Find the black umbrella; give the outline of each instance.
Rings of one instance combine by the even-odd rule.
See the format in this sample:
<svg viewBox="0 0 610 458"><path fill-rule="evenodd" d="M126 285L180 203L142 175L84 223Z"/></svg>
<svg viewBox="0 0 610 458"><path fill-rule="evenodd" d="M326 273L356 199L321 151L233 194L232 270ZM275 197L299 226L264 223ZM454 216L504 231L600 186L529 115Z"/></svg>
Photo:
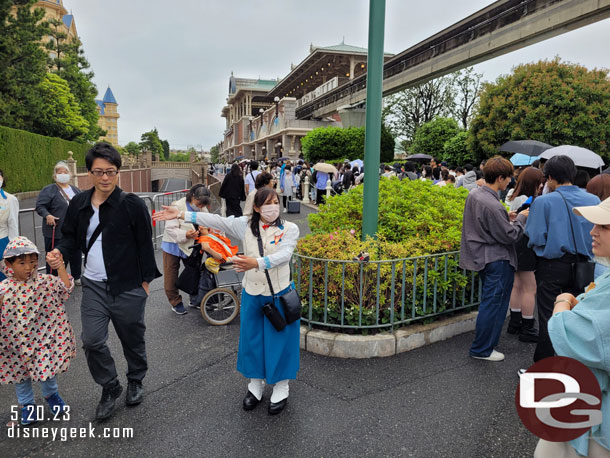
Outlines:
<svg viewBox="0 0 610 458"><path fill-rule="evenodd" d="M245 156L241 155L236 157L235 156L234 160L239 160L245 158Z"/></svg>
<svg viewBox="0 0 610 458"><path fill-rule="evenodd" d="M509 141L503 144L499 149L499 151L513 153L517 153L524 154L530 156L539 156L543 152L548 149L552 148L553 146L545 143L533 140L518 140L514 141Z"/></svg>
<svg viewBox="0 0 610 458"><path fill-rule="evenodd" d="M419 162L427 162L434 158L433 157L429 155L420 153L418 154L411 155L405 158L408 160Z"/></svg>
<svg viewBox="0 0 610 458"><path fill-rule="evenodd" d="M276 160L280 161L284 161L289 160L291 159L288 157L281 157Z"/></svg>

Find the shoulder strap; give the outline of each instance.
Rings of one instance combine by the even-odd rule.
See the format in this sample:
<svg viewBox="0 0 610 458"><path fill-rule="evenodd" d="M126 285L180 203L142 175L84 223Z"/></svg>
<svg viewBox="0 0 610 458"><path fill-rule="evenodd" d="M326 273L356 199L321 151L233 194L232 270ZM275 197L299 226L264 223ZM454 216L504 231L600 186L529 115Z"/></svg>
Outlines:
<svg viewBox="0 0 610 458"><path fill-rule="evenodd" d="M88 254L91 248L101 233L105 226L105 221L103 224L100 218L100 221L90 238L85 251L85 259L84 263L86 267L87 262ZM115 210L118 209L126 197L127 193L123 191L121 192L117 206ZM114 215L114 211L108 219L109 221Z"/></svg>
<svg viewBox="0 0 610 458"><path fill-rule="evenodd" d="M261 257L264 257L264 251L262 239L259 232L257 239L259 251ZM269 286L272 296L276 296L275 295L270 277L267 269L265 269L265 273Z"/></svg>
<svg viewBox="0 0 610 458"><path fill-rule="evenodd" d="M69 203L71 199L59 184L55 183L64 199Z"/></svg>
<svg viewBox="0 0 610 458"><path fill-rule="evenodd" d="M578 255L578 251L575 238L571 215L571 211L568 204L566 199L565 198L559 190L554 191L558 193L562 198L563 199L567 209L568 213L568 217L570 224L571 232L573 240L575 253L574 254Z"/></svg>

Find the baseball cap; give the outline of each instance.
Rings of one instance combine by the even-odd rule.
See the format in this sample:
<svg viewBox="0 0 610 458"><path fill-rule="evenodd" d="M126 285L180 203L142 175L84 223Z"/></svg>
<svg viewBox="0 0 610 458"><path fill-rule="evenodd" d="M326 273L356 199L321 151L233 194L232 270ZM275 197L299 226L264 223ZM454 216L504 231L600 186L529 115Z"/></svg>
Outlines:
<svg viewBox="0 0 610 458"><path fill-rule="evenodd" d="M592 206L574 207L573 212L577 215L582 216L589 221L594 224L601 225L610 225L610 198L607 198L598 205Z"/></svg>

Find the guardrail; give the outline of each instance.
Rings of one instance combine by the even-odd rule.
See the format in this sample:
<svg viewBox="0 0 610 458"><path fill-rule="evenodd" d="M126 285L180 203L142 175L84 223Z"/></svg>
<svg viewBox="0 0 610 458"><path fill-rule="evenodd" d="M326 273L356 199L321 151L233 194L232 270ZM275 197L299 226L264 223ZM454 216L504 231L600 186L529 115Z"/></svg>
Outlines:
<svg viewBox="0 0 610 458"><path fill-rule="evenodd" d="M297 291L304 304L302 319L310 328L314 326L338 329L385 329L390 330L402 325L460 311L472 309L479 305L481 296L481 283L477 273L459 269L459 251L424 256L368 262L314 258L295 253L292 260L292 268Z"/></svg>

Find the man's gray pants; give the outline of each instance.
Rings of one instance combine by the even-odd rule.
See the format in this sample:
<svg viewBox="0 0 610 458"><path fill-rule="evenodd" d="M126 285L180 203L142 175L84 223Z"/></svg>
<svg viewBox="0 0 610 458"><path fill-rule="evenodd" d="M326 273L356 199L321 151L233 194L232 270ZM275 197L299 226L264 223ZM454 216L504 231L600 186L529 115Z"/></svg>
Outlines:
<svg viewBox="0 0 610 458"><path fill-rule="evenodd" d="M122 293L117 296L112 296L106 289L107 284L82 277L82 284L83 294L81 308L82 332L81 336L89 370L95 382L103 386L116 378L117 374L114 360L106 343L108 338L108 325L111 320L123 347L123 352L128 365L127 379L141 381L147 372L147 362L145 344L145 328L144 317L147 294L142 286Z"/></svg>

